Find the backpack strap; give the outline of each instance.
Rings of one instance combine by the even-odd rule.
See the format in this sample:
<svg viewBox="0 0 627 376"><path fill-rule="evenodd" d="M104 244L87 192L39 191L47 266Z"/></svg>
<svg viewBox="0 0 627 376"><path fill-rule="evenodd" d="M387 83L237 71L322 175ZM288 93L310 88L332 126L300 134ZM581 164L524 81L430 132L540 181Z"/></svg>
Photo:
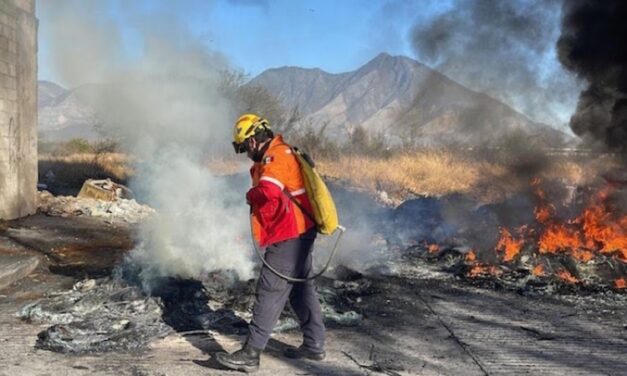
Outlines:
<svg viewBox="0 0 627 376"><path fill-rule="evenodd" d="M312 213L311 213L304 208L287 189L282 190L286 196L295 204L308 219L318 227L319 225ZM290 149L296 161L300 164L297 155L302 156L306 163L307 163L313 168L315 165L313 161L307 154L302 152L296 147L290 145Z"/></svg>
<svg viewBox="0 0 627 376"><path fill-rule="evenodd" d="M301 211L309 220L317 226L319 225L311 213L304 208L295 198L291 193L284 189L283 192Z"/></svg>

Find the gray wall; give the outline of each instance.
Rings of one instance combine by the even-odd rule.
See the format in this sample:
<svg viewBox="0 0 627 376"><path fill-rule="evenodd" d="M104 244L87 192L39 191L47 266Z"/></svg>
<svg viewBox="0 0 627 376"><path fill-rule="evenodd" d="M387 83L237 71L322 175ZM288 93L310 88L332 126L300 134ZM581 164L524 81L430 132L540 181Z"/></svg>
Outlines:
<svg viewBox="0 0 627 376"><path fill-rule="evenodd" d="M37 36L37 21L35 17L35 0L0 0L0 219L11 219L35 213L37 205Z"/></svg>

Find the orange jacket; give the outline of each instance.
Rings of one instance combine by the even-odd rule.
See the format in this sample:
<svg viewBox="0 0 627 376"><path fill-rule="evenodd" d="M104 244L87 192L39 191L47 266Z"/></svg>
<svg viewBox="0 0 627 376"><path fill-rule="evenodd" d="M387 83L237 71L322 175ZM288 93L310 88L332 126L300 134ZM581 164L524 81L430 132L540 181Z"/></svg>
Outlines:
<svg viewBox="0 0 627 376"><path fill-rule="evenodd" d="M247 200L252 205L254 235L260 246L264 247L285 240L296 238L311 228L315 224L290 199L283 191L289 192L309 214L313 212L307 196L299 163L293 154L290 146L284 142L281 135L277 135L272 140L260 163L256 161L251 169L252 185L246 196Z"/></svg>

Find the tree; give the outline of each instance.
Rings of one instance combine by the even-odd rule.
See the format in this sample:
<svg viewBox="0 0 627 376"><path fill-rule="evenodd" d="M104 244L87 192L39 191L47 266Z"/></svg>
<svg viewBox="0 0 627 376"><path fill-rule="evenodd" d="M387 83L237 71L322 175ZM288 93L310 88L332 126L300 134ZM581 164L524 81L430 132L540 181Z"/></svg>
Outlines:
<svg viewBox="0 0 627 376"><path fill-rule="evenodd" d="M91 153L93 150L92 146L89 141L83 138L75 138L66 142L64 146L64 152L68 154Z"/></svg>
<svg viewBox="0 0 627 376"><path fill-rule="evenodd" d="M233 71L224 71L222 75L222 80L220 86L220 91L231 103L236 116L243 113L255 113L268 119L273 129L280 133L284 133L289 132L300 119L299 111L295 108L289 110L284 107L277 98L270 93L266 88L249 84L247 75L241 72Z"/></svg>

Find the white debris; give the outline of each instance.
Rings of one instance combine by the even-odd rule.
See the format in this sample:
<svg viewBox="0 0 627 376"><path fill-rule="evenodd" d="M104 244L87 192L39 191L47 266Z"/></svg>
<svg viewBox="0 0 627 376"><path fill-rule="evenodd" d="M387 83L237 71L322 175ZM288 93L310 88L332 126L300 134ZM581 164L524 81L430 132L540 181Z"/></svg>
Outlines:
<svg viewBox="0 0 627 376"><path fill-rule="evenodd" d="M77 216L87 216L103 218L111 222L115 222L138 223L152 214L156 211L148 206L137 203L134 199L120 199L113 201L106 201L89 198L79 198L72 196L55 196L46 190L39 192L39 211L47 215L64 217Z"/></svg>
<svg viewBox="0 0 627 376"><path fill-rule="evenodd" d="M83 292L89 291L90 290L96 286L96 280L94 279L86 279L88 280L83 280L78 282L73 286L73 290Z"/></svg>
<svg viewBox="0 0 627 376"><path fill-rule="evenodd" d="M376 190L375 195L375 200L379 203L385 206L390 207L395 207L397 206L401 203L397 200L392 199L386 191L382 190Z"/></svg>
<svg viewBox="0 0 627 376"><path fill-rule="evenodd" d="M299 322L295 319L291 317L285 317L287 318L280 319L277 323L273 329L273 333L280 333L287 332L293 330L298 329L300 326Z"/></svg>

